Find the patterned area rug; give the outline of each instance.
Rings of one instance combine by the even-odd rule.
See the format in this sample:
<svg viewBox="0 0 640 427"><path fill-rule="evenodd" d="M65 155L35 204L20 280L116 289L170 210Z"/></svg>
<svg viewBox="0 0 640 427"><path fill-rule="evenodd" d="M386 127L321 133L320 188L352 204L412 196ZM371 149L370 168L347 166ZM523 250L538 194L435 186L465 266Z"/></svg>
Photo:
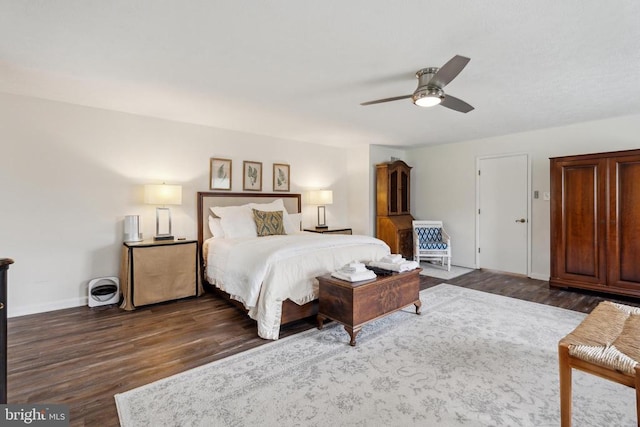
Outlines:
<svg viewBox="0 0 640 427"><path fill-rule="evenodd" d="M432 264L428 262L421 262L420 267L424 269L419 273L422 275L438 278L440 279L447 280L466 274L474 270L472 269L463 267L455 266L451 265L451 271L447 271L446 266L444 267L436 264Z"/></svg>
<svg viewBox="0 0 640 427"><path fill-rule="evenodd" d="M121 424L126 426L192 425L205 426L325 426L329 425L386 426L424 425L429 426L559 426L559 401L557 355L557 342L585 317L581 313L443 284L421 292L423 313L418 317L411 307L365 326L359 335L356 347L350 347L348 337L341 325L331 322L321 331L313 329L115 396ZM581 426L636 426L635 390L574 370L574 424Z"/></svg>

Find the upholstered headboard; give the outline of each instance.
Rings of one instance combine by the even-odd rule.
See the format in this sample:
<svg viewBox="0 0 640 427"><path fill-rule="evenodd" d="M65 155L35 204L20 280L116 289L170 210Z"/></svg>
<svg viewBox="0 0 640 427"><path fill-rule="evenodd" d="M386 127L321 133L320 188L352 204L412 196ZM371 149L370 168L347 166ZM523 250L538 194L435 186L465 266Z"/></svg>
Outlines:
<svg viewBox="0 0 640 427"><path fill-rule="evenodd" d="M208 226L209 208L215 206L234 206L243 205L249 203L268 203L278 199L282 199L286 208L288 213L301 213L301 194L287 193L240 193L218 192L197 192L198 216L198 239L199 247L202 248L203 242L212 236Z"/></svg>

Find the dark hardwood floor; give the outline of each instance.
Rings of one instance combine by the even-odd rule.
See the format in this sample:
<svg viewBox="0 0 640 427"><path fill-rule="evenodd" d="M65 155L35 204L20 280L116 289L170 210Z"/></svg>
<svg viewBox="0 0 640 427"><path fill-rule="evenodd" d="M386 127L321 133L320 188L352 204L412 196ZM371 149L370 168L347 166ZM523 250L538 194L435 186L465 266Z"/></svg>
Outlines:
<svg viewBox="0 0 640 427"><path fill-rule="evenodd" d="M236 307L213 293L202 297L157 305L126 312L114 306L95 308L82 307L8 319L8 403L60 403L70 405L71 426L115 426L119 423L113 395L269 342L257 337L255 323ZM601 301L606 299L640 306L640 301L616 298L580 291L549 289L547 282L485 271L475 271L446 282L459 286L588 313ZM316 326L312 319L288 325L281 332L282 338ZM444 280L421 276L422 289L437 285ZM428 315L428 307L423 307L423 313Z"/></svg>

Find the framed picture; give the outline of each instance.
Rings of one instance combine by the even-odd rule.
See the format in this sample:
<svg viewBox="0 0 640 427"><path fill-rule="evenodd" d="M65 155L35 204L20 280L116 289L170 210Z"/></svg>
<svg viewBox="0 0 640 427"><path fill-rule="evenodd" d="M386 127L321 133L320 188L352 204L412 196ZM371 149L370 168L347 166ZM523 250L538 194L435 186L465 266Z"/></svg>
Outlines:
<svg viewBox="0 0 640 427"><path fill-rule="evenodd" d="M231 190L232 186L232 160L228 159L214 158L210 158L210 189L215 190Z"/></svg>
<svg viewBox="0 0 640 427"><path fill-rule="evenodd" d="M243 190L248 191L262 191L262 162L247 161L243 161Z"/></svg>
<svg viewBox="0 0 640 427"><path fill-rule="evenodd" d="M273 164L273 191L290 192L290 166L287 164Z"/></svg>

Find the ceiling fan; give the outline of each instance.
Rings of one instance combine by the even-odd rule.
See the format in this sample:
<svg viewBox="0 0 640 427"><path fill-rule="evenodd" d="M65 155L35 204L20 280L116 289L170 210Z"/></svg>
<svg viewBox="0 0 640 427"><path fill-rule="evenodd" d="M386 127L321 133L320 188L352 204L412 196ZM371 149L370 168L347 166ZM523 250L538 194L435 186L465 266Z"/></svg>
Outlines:
<svg viewBox="0 0 640 427"><path fill-rule="evenodd" d="M470 60L470 58L456 55L440 68L435 67L425 68L417 71L416 76L418 79L418 87L412 94L381 99L366 102L359 104L363 106L405 99L412 98L414 104L423 107L431 107L439 104L453 110L465 113L472 111L475 108L460 99L444 93L443 88L448 84L460 73Z"/></svg>

